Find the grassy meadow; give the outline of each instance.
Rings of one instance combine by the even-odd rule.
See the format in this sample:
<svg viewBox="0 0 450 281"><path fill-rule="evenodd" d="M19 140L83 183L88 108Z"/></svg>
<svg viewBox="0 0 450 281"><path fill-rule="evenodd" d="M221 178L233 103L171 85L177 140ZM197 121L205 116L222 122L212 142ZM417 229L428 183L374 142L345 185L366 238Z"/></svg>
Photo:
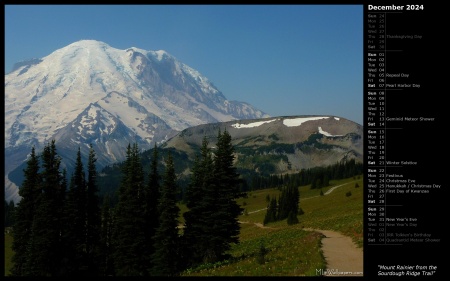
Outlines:
<svg viewBox="0 0 450 281"><path fill-rule="evenodd" d="M228 261L215 264L208 264L183 272L182 276L315 276L320 269L326 269L326 263L321 250L321 244L322 234L304 229L308 228L338 231L351 237L357 246L362 247L363 243L363 180L362 176L342 180L330 181L331 186L321 189L324 194L333 187L339 186L328 195L320 196L320 190L311 190L309 185L300 187L300 202L299 206L305 214L299 216L299 224L288 226L286 220L270 223L263 227L262 223L266 214L267 200L267 194L271 198L279 196L281 192L276 189L268 189L248 192L248 197L239 199L239 203L245 210L243 215L238 219L241 223L240 243L233 246L231 252L232 258ZM261 247L265 248L264 262L261 262Z"/></svg>
<svg viewBox="0 0 450 281"><path fill-rule="evenodd" d="M239 217L241 224L240 243L232 246L230 253L232 257L226 261L213 264L205 264L197 268L183 271L181 276L315 276L320 269L326 270L326 263L321 250L321 244L322 234L307 229L335 230L351 237L358 246L362 248L363 242L363 180L362 176L330 182L331 186L321 189L324 194L333 187L339 186L328 195L320 196L320 190L311 190L309 185L300 187L300 202L299 206L305 214L299 216L299 224L289 226L285 220L268 224L264 226L262 225L266 212L268 202L266 196L278 198L281 192L276 189L268 189L249 192L247 198L241 198L238 202L245 209L244 214ZM10 260L12 255L11 247L12 239L11 235L5 233L5 275L8 275L11 264ZM179 205L182 214L188 209L183 205ZM180 223L184 220L181 214Z"/></svg>

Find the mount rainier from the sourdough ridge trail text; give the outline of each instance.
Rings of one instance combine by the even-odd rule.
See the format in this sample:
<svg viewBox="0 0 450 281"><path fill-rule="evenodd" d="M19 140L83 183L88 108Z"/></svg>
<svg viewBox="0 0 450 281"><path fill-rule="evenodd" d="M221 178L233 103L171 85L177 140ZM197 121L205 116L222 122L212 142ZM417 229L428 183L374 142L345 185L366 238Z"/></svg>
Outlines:
<svg viewBox="0 0 450 281"><path fill-rule="evenodd" d="M87 158L90 143L92 144L98 158L97 165L101 167L124 159L127 145L136 142L141 150L151 149L155 143L161 143L167 140L183 129L202 124L235 120L270 117L263 112L244 102L230 101L205 77L195 70L179 61L165 51L147 51L133 47L123 50L116 49L102 42L91 40L82 40L57 50L45 57L16 64L12 71L5 75L5 200L19 201L18 186L9 179L8 174L20 168L24 164L33 145L38 155L49 141L55 138L58 155L62 157L62 167L67 168L69 176L76 154L80 146L83 159Z"/></svg>

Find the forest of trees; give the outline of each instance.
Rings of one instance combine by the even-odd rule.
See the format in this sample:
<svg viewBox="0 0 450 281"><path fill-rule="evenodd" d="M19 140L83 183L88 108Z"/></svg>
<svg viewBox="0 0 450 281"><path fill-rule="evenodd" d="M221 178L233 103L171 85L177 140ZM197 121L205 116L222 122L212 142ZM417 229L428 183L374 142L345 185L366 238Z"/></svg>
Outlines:
<svg viewBox="0 0 450 281"><path fill-rule="evenodd" d="M97 276L173 276L188 268L207 262L216 262L227 258L227 252L233 243L238 243L240 229L238 218L243 209L235 202L241 196L239 175L233 165L234 153L229 133L219 131L217 144L213 154L204 137L201 154L197 156L186 195L187 211L184 215L185 222L182 226L179 221L180 215L178 189L172 154L159 155L155 144L150 170L144 171L137 144L128 144L116 204L111 204L109 196L100 199L97 181L96 155L91 145L85 172L79 148L74 171L69 177L66 170L60 168L61 159L57 152L55 141L47 144L39 156L33 147L24 172L25 179L19 191L22 200L15 206L8 203L9 222L12 227L13 245L11 276L49 276L70 277ZM162 173L158 168L159 158L163 158L165 168Z"/></svg>
<svg viewBox="0 0 450 281"><path fill-rule="evenodd" d="M247 180L243 179L240 182L241 190L246 190L250 189L254 190L270 188L278 188L281 192L284 186L299 186L311 184L311 189L320 189L329 186L329 181L333 180L346 178L362 174L362 163L357 163L354 159L347 161L343 161L327 167L317 167L309 169L304 169L298 173L293 174L277 175L276 174L266 177L255 175ZM5 227L12 226L14 219L13 213L15 206L13 201L7 202L5 200ZM153 151L152 164L152 175L151 186L157 185L157 177L160 177L157 173L158 162L156 156L158 152L155 147ZM185 193L181 194L177 192L177 198L181 198L185 204L188 198ZM274 206L276 207L278 203L276 198L272 198L276 202L272 203L269 202L269 205L276 203ZM158 198L158 194L150 196L150 198ZM271 221L275 221L277 217L276 215L274 219L267 218ZM150 204L152 206L156 206L156 201ZM109 198L111 205L113 200ZM180 185L180 181L178 181L178 185ZM154 192L158 192L156 188ZM269 214L269 217L273 216Z"/></svg>
<svg viewBox="0 0 450 281"><path fill-rule="evenodd" d="M249 185L251 190L255 190L271 188L279 188L280 190L284 186L292 185L297 186L311 185L311 189L318 189L329 186L329 181L334 180L347 178L362 174L363 172L363 164L355 161L355 159L349 159L351 160L341 162L325 167L317 167L306 169L302 169L300 172L292 174L263 176L255 175L251 177Z"/></svg>
<svg viewBox="0 0 450 281"><path fill-rule="evenodd" d="M288 225L295 224L299 222L297 215L299 214L299 204L300 196L298 187L291 183L287 186L283 187L277 203L276 197L268 198L269 203L267 209L265 217L263 223L265 225L271 222L283 220L287 218Z"/></svg>

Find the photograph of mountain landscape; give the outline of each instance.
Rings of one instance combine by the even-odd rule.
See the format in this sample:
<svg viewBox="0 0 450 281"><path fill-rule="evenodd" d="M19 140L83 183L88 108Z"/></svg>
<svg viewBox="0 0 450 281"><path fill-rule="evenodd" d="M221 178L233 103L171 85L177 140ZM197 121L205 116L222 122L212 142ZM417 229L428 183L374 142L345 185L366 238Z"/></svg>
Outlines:
<svg viewBox="0 0 450 281"><path fill-rule="evenodd" d="M5 5L5 276L358 276L363 277L363 21L363 5Z"/></svg>

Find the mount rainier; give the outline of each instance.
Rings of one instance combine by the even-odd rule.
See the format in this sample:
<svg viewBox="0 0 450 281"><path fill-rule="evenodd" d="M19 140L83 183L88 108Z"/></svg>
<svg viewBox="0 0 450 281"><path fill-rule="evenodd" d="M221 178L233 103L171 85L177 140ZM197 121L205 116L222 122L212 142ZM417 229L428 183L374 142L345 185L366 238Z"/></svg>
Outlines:
<svg viewBox="0 0 450 281"><path fill-rule="evenodd" d="M244 102L230 101L204 76L197 71L179 61L165 51L147 51L133 47L123 50L116 49L102 42L91 40L82 40L55 51L46 57L17 63L11 72L5 75L5 200L20 200L17 183L11 180L10 173L20 173L33 145L39 154L48 142L55 138L58 153L63 159L62 167L67 169L69 176L79 146L83 159L87 157L90 143L92 144L98 159L98 166L104 166L124 159L127 145L136 142L142 150L151 149L155 143L162 143L180 131L189 127L208 123L269 117L268 115Z"/></svg>

